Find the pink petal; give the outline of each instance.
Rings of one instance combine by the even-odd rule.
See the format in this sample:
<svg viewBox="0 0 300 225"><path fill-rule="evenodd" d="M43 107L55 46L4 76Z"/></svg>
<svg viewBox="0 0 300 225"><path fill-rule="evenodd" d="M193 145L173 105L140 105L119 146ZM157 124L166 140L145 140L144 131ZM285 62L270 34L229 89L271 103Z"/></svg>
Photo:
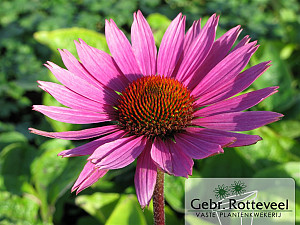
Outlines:
<svg viewBox="0 0 300 225"><path fill-rule="evenodd" d="M153 161L151 157L150 152L152 144L151 141L148 141L143 151L140 155L137 160L137 163L135 177L134 183L135 181L135 187L138 200L142 208L148 206L152 197L154 189L156 183L157 171L157 167Z"/></svg>
<svg viewBox="0 0 300 225"><path fill-rule="evenodd" d="M253 42L246 45L231 53L215 66L201 81L191 92L195 97L199 97L214 90L219 87L229 82L238 75L243 68L247 65L253 53L257 50L258 46L254 47L257 42Z"/></svg>
<svg viewBox="0 0 300 225"><path fill-rule="evenodd" d="M117 103L118 96L116 93L112 94L112 92L107 90L103 88L101 90L100 86L96 87L92 85L85 80L81 78L74 75L74 74L67 70L63 69L55 64L51 62L47 62L48 64L49 65L45 65L54 75L58 80L58 81L64 85L68 88L79 94L80 94L90 99L103 104L109 104L113 105Z"/></svg>
<svg viewBox="0 0 300 225"><path fill-rule="evenodd" d="M183 47L185 28L185 15L182 19L182 15L181 13L173 20L163 36L159 50L157 61L157 71L158 75L164 76L168 77L172 75L174 69L182 53Z"/></svg>
<svg viewBox="0 0 300 225"><path fill-rule="evenodd" d="M90 155L100 146L106 143L111 142L118 139L123 137L126 133L127 132L120 130L122 131L116 131L113 133L112 133L100 138L78 147L72 149L66 150L65 150L59 153L58 156L67 157L72 157L79 156Z"/></svg>
<svg viewBox="0 0 300 225"><path fill-rule="evenodd" d="M123 73L127 78L129 81L133 81L141 77L142 77L142 75L140 71L131 46L128 40L124 34L117 26L113 20L111 19L110 21L106 20L105 29L105 33L107 41L108 46L113 57L119 67Z"/></svg>
<svg viewBox="0 0 300 225"><path fill-rule="evenodd" d="M228 31L217 40L213 43L212 47L204 61L198 69L192 75L187 77L183 83L192 90L208 72L214 67L226 56L236 40L239 34L241 33L240 26L237 26Z"/></svg>
<svg viewBox="0 0 300 225"><path fill-rule="evenodd" d="M32 109L42 113L50 118L61 122L77 124L85 124L102 122L111 120L109 115L104 113L99 113L83 110L73 109L61 107L51 106L38 105L34 105Z"/></svg>
<svg viewBox="0 0 300 225"><path fill-rule="evenodd" d="M199 106L209 105L223 100L231 97L239 93L247 88L262 74L269 68L269 65L270 61L266 62L264 62L256 65L246 70L237 76L229 82L220 86L220 87L204 95L194 103Z"/></svg>
<svg viewBox="0 0 300 225"><path fill-rule="evenodd" d="M256 135L251 135L239 133L233 133L229 132L223 131L225 135L225 132L227 133L226 135L235 137L237 140L233 143L226 147L238 147L252 145L263 139L260 136ZM217 131L220 132L222 131Z"/></svg>
<svg viewBox="0 0 300 225"><path fill-rule="evenodd" d="M222 149L221 145L214 143L208 142L204 140L198 138L199 135L196 134L192 136L191 133L186 134L184 133L179 133L175 135L175 139L176 143L180 146L181 150L190 157L196 159L202 159L216 154L223 153L223 149Z"/></svg>
<svg viewBox="0 0 300 225"><path fill-rule="evenodd" d="M106 174L109 171L107 170L100 170L96 168L95 169L95 165L89 162L87 162L78 178L73 186L71 190L72 192L76 190L77 188L76 194L78 194L80 192L93 184Z"/></svg>
<svg viewBox="0 0 300 225"><path fill-rule="evenodd" d="M75 92L65 87L65 86L50 82L39 81L37 82L41 85L39 87L50 94L51 95L59 102L64 105L71 108L84 110L88 110L96 112L104 112L111 113L115 112L115 111L112 106L99 103L83 96L78 94Z"/></svg>
<svg viewBox="0 0 300 225"><path fill-rule="evenodd" d="M120 91L124 90L127 86L129 82L127 78L125 77L117 66L114 60L110 55L105 52L87 45L83 40L79 39L80 43L76 42L75 43L79 57L83 64L87 69L94 77L97 81L113 90Z"/></svg>
<svg viewBox="0 0 300 225"><path fill-rule="evenodd" d="M134 13L134 20L131 29L131 38L133 51L141 72L142 72L143 75L155 75L156 73L156 61L157 51L152 31L148 23L142 14L140 10L136 13L138 14Z"/></svg>
<svg viewBox="0 0 300 225"><path fill-rule="evenodd" d="M151 156L154 161L160 166L160 168L168 173L173 175L178 176L188 177L188 175L192 175L193 160L181 150L181 145L177 143L175 144L172 140L168 139L167 138L164 142L159 138L155 138L154 143L152 146L151 152Z"/></svg>
<svg viewBox="0 0 300 225"><path fill-rule="evenodd" d="M198 126L202 126L207 128L220 130L231 131L242 131L251 130L279 120L283 115L278 113L266 111L249 111L245 112L236 112L220 114L215 115L197 119L193 120L193 124Z"/></svg>
<svg viewBox="0 0 300 225"><path fill-rule="evenodd" d="M192 42L191 46L184 56L179 68L175 77L180 81L184 81L186 77L192 76L195 71L199 68L204 61L212 47L215 37L219 17L218 17L214 14L215 15L211 16L201 31L197 38Z"/></svg>
<svg viewBox="0 0 300 225"><path fill-rule="evenodd" d="M87 159L94 163L95 163L97 168L102 169L117 169L122 168L128 165L134 161L138 157L145 147L147 139L142 136L138 137L132 136L113 141L105 144L96 149L94 153Z"/></svg>
<svg viewBox="0 0 300 225"><path fill-rule="evenodd" d="M96 169L94 172L81 183L76 192L76 194L78 194L83 190L89 187L95 183L101 178L108 172L108 170L104 170Z"/></svg>
<svg viewBox="0 0 300 225"><path fill-rule="evenodd" d="M39 130L33 128L29 128L30 132L35 134L47 137L54 138L69 140L78 140L87 139L95 137L106 134L112 132L114 132L118 130L118 127L115 125L111 125L109 126L105 126L93 128L86 129L77 131L57 132L47 132Z"/></svg>
<svg viewBox="0 0 300 225"><path fill-rule="evenodd" d="M249 35L247 35L233 48L232 52L235 51L241 47L242 47L247 44L248 44L250 40Z"/></svg>
<svg viewBox="0 0 300 225"><path fill-rule="evenodd" d="M200 33L201 29L201 19L198 20L193 22L192 26L190 28L187 32L184 39L183 51L183 55L186 55L186 52L190 51L192 44L197 38Z"/></svg>
<svg viewBox="0 0 300 225"><path fill-rule="evenodd" d="M232 133L232 132L216 130L204 128L190 127L186 129L190 135L194 133L196 133L196 135L201 135L197 137L199 138L211 142L220 144L223 147L238 147L242 146L251 145L263 139L260 136L256 135L251 135L239 133Z"/></svg>
<svg viewBox="0 0 300 225"><path fill-rule="evenodd" d="M67 50L65 49L62 50L58 49L60 53L62 59L67 69L76 76L81 78L96 87L98 87L102 88L101 84L93 77L79 61Z"/></svg>
<svg viewBox="0 0 300 225"><path fill-rule="evenodd" d="M194 116L199 117L204 117L213 115L218 114L225 113L242 111L248 109L257 104L266 98L273 94L277 92L277 87L270 87L266 88L251 92L223 101L217 103L201 109L194 113Z"/></svg>
<svg viewBox="0 0 300 225"><path fill-rule="evenodd" d="M217 130L213 130L209 129L210 132L216 135L226 136L228 137L232 137L236 138L235 142L225 147L238 147L242 146L251 145L263 139L260 136L256 135L251 135L239 133L235 133L224 131Z"/></svg>
<svg viewBox="0 0 300 225"><path fill-rule="evenodd" d="M228 134L228 136L232 136L236 138L237 140L235 142L228 146L226 147L235 147L246 146L254 144L263 139L260 136L256 135L251 135L239 133L235 133L227 132Z"/></svg>
<svg viewBox="0 0 300 225"><path fill-rule="evenodd" d="M224 135L219 133L214 130L205 128L192 127L188 127L187 129L186 127L186 133L183 133L183 137L185 135L192 137L196 139L205 141L210 143L214 143L220 145L222 148L230 145L236 141L236 138L233 136Z"/></svg>

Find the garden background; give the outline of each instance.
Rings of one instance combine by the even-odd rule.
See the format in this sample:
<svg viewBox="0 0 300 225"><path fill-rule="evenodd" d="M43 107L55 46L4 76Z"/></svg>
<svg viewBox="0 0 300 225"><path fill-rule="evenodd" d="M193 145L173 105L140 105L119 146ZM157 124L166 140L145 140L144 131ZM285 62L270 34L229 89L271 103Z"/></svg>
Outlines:
<svg viewBox="0 0 300 225"><path fill-rule="evenodd" d="M129 37L133 12L141 9L152 27L158 45L166 28L172 19L181 11L187 16L187 28L201 16L205 20L215 12L220 15L218 37L232 27L240 24L244 30L239 39L248 34L261 45L259 49L249 62L251 66L263 61L272 60L272 67L251 86L247 91L276 85L280 86L279 92L256 106L253 110L270 110L282 113L286 116L280 121L251 132L262 136L264 140L252 146L224 150L225 154L195 161L193 177L293 177L296 182L296 192L298 213L297 220L300 224L300 93L299 89L300 79L300 3L296 0L229 0L225 1L193 0L146 0L140 1L116 0L0 0L0 221L0 225L55 224L72 224L76 225L93 224L152 224L151 206L143 212L137 202L134 186L134 176L135 166L131 165L123 169L112 171L90 188L86 189L77 196L69 191L85 163L85 156L70 159L57 157L57 152L85 143L50 139L28 133L29 127L50 131L63 131L79 129L81 127L54 121L37 112L32 111L32 104L59 105L56 101L37 87L37 80L55 81L53 77L43 65L48 59L62 66L57 48L65 48L76 54L73 40L80 37L92 46L108 51L103 34L105 19L112 18ZM166 176L166 210L167 224L184 224L184 178Z"/></svg>

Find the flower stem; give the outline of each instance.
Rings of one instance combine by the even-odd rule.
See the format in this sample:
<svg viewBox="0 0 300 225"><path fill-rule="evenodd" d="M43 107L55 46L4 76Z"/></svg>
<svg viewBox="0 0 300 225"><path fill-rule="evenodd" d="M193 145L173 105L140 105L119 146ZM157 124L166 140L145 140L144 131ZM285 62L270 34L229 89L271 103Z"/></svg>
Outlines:
<svg viewBox="0 0 300 225"><path fill-rule="evenodd" d="M164 172L163 172L159 169L158 168L157 173L156 183L153 195L153 201L154 219L154 225L165 225L165 218L164 205L165 207L164 200Z"/></svg>

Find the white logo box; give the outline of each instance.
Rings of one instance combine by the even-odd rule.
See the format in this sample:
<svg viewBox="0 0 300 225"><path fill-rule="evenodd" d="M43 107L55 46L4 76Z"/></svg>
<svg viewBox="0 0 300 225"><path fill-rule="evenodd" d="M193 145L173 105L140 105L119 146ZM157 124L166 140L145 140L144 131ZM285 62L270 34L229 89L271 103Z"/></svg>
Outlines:
<svg viewBox="0 0 300 225"><path fill-rule="evenodd" d="M205 225L265 225L279 224L290 225L295 225L295 181L291 178L189 178L185 184L185 225L201 224Z"/></svg>

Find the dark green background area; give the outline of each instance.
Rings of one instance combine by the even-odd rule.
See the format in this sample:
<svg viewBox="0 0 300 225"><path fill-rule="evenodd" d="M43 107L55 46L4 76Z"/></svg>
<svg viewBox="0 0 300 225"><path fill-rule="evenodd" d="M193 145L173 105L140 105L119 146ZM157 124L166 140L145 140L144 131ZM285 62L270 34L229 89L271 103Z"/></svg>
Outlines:
<svg viewBox="0 0 300 225"><path fill-rule="evenodd" d="M233 26L242 25L243 31L239 38L248 35L261 46L249 62L251 66L263 61L272 60L272 67L246 91L259 89L270 86L280 86L279 92L253 108L253 110L270 110L282 113L286 116L281 121L247 133L260 135L264 140L252 146L230 149L225 149L225 153L207 159L195 161L193 177L293 177L296 181L296 195L299 212L300 192L300 93L299 89L300 77L300 4L295 0L230 0L226 1L190 0L146 0L142 1L116 0L109 1L105 0L0 0L0 224L15 224L73 224L77 225L90 224L152 224L152 208L141 210L135 195L134 178L135 164L120 170L110 171L106 176L94 185L76 196L70 189L86 161L86 157L63 159L56 156L58 152L85 143L60 140L53 140L28 133L28 126L49 131L61 131L74 130L87 127L56 122L32 110L32 104L59 105L51 96L42 92L37 86L36 80L56 81L43 65L48 59L61 65L57 48L66 48L76 55L73 40L80 37L92 46L108 51L103 34L105 19L112 18L129 38L133 12L140 9L148 20L154 33L158 46L166 28L174 17L181 11L187 16L187 27L202 16L204 22L213 13L220 15L218 37ZM184 178L166 176L166 210L167 224L184 224ZM297 220L300 224L300 215L298 211Z"/></svg>

